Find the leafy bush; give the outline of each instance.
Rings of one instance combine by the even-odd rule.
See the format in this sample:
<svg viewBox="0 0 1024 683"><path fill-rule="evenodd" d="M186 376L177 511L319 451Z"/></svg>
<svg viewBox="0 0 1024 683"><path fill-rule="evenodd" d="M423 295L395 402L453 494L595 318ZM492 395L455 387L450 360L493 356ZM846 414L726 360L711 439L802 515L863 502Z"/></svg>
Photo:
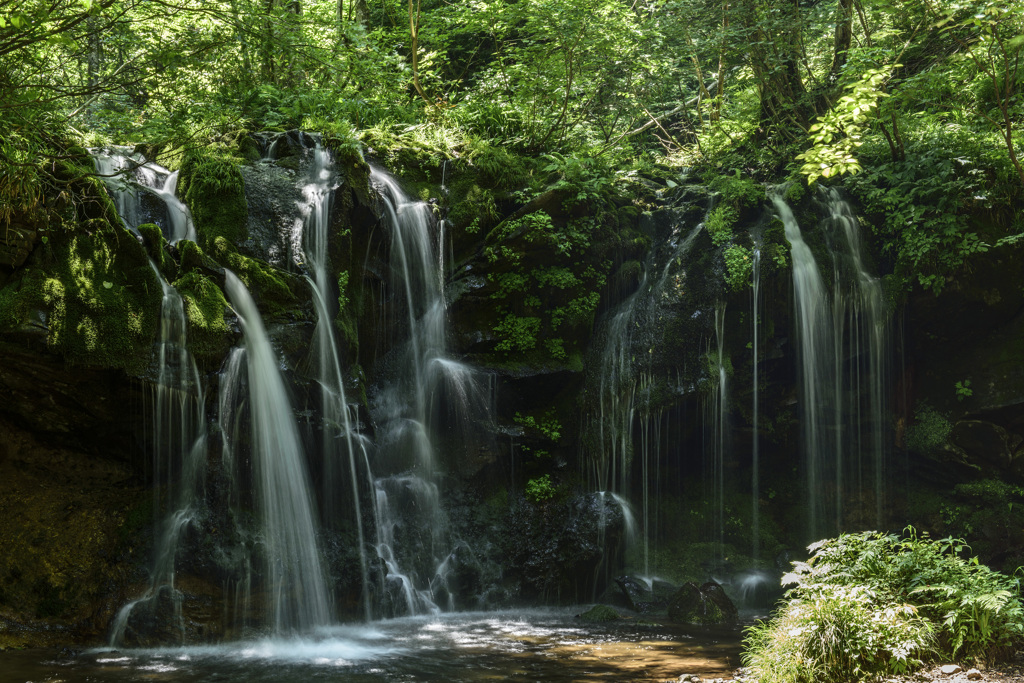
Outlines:
<svg viewBox="0 0 1024 683"><path fill-rule="evenodd" d="M549 473L542 476L530 479L527 483L524 492L527 499L535 503L540 503L549 500L554 497L557 492L557 487L553 484Z"/></svg>
<svg viewBox="0 0 1024 683"><path fill-rule="evenodd" d="M727 271L726 276L726 282L733 291L742 291L750 282L753 270L753 264L751 251L745 247L738 245L733 245L726 248L723 253Z"/></svg>
<svg viewBox="0 0 1024 683"><path fill-rule="evenodd" d="M864 172L846 178L846 186L870 214L878 217L873 228L883 241L883 249L894 257L897 276L916 279L921 287L940 293L948 276L957 273L972 255L988 251L993 235L982 234L974 218L1011 202L1015 180L1008 162L999 155L996 138L983 136L968 128L953 124L926 126L907 134L905 160L886 159L887 148L883 139L867 139L863 148Z"/></svg>
<svg viewBox="0 0 1024 683"><path fill-rule="evenodd" d="M794 570L782 578L785 585L794 585L787 593L787 603L774 618L748 629L744 662L761 683L865 680L879 675L904 673L920 666L925 660L965 658L991 660L1005 653L1024 636L1024 610L1021 606L1018 580L992 571L974 558L964 559L960 554L970 549L961 541L950 538L935 541L918 535L908 526L906 538L875 532L846 534L810 545L811 559L794 564Z"/></svg>
<svg viewBox="0 0 1024 683"><path fill-rule="evenodd" d="M906 432L905 441L906 446L909 451L923 455L927 455L941 449L945 444L952 430L952 423L943 415L926 403L920 402L915 411L915 423L909 426Z"/></svg>

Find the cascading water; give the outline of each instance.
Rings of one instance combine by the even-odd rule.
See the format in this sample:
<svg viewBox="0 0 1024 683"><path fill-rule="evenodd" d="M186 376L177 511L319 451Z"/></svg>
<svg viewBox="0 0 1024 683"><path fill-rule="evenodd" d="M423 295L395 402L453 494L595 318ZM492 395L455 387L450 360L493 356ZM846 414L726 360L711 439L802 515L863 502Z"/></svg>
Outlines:
<svg viewBox="0 0 1024 683"><path fill-rule="evenodd" d="M371 616L368 570L362 512L360 503L357 455L366 456L362 441L353 435L353 423L344 385L341 363L333 323L337 307L331 305L338 297L328 295L335 291L337 283L331 281L328 254L332 199L337 182L332 157L317 138L312 154L312 159L300 206L301 218L297 226L313 275L311 282L317 318L313 356L316 360L316 375L321 391L321 399L323 482L322 509L325 523L330 524L342 513L334 503L340 490L350 487L359 551L364 615L368 620Z"/></svg>
<svg viewBox="0 0 1024 683"><path fill-rule="evenodd" d="M438 610L428 588L439 576L450 546L445 516L440 506L435 456L436 440L451 432L465 442L471 432L474 411L485 411L492 404L472 368L448 357L446 337L447 306L443 290L443 243L434 254L433 217L429 204L411 200L390 176L375 168L370 180L380 193L391 238L391 284L394 294L393 311L405 319L395 319L394 327L407 333L391 358L390 379L378 388L371 400L378 436L376 463L394 473L376 480L377 551L388 567L387 580L398 590L391 603L402 611L413 613Z"/></svg>
<svg viewBox="0 0 1024 683"><path fill-rule="evenodd" d="M329 624L332 616L317 536L308 474L298 431L276 356L265 331L260 314L247 289L233 273L226 271L226 290L237 313L245 336L254 481L261 520L262 551L265 556L268 602L275 631L306 630Z"/></svg>
<svg viewBox="0 0 1024 683"><path fill-rule="evenodd" d="M132 154L126 149L115 148L108 150L94 150L93 157L98 173L103 179L109 192L114 199L119 214L126 227L135 232L145 218L139 189L149 192L158 198L165 208L166 217L154 217L154 222L160 224L168 243L174 244L183 239L196 241L197 237L190 210L176 196L178 171L171 171L136 154Z"/></svg>
<svg viewBox="0 0 1024 683"><path fill-rule="evenodd" d="M164 280L153 266L163 289L156 383L152 384L153 402L152 466L156 504L154 509L162 512L163 526L159 539L149 584L143 596L126 604L115 618L110 640L112 646L123 643L133 612L142 607L155 613L161 599L169 599L172 606L172 619L181 640L185 637L181 609L181 594L175 587L175 564L181 534L202 514L204 474L207 454L203 388L195 362L186 347L186 322L182 299L178 292ZM161 505L161 493L166 503Z"/></svg>
<svg viewBox="0 0 1024 683"><path fill-rule="evenodd" d="M139 192L139 188L135 183L128 180L127 176L135 176L135 169L142 161L132 157L127 149L93 150L93 158L96 169L107 189L108 193L114 201L119 216L126 227L134 231L142 222Z"/></svg>
<svg viewBox="0 0 1024 683"><path fill-rule="evenodd" d="M161 599L170 599L177 638L184 639L184 625L181 613L181 595L174 585L177 551L182 534L202 513L202 496L206 458L206 436L203 386L195 362L187 348L184 304L178 291L165 280L154 263L150 264L162 288L161 316L154 381L152 385L152 473L156 500L154 508L163 521L149 583L143 596L123 606L114 621L111 636L111 644L123 643L133 615L139 607L155 614ZM123 149L94 152L94 162L126 228L135 232L144 215L140 194L143 188L154 189L145 183L156 179L159 167ZM191 226L190 214L173 195L173 181L169 192L153 191L166 207L168 217L185 216ZM128 174L142 183L126 180Z"/></svg>
<svg viewBox="0 0 1024 683"><path fill-rule="evenodd" d="M859 223L850 206L835 188L822 188L820 199L826 214L822 223L832 247L835 277L834 310L836 337L846 349L836 361L837 386L843 388L840 397L849 395L847 417L840 413L837 423L854 438L843 440L848 446L850 461L845 470L855 478L849 485L861 491L873 489L874 519L869 521L882 528L885 490L887 396L889 388L889 360L892 347L889 326L889 309L880 279L868 272L860 241ZM870 478L870 486L865 485L865 478Z"/></svg>
<svg viewBox="0 0 1024 683"><path fill-rule="evenodd" d="M791 210L778 192L771 197L791 246L801 389L802 442L806 460L809 507L809 535L814 538L841 531L851 517L860 514L859 525L883 524L885 449L885 418L889 354L888 309L879 280L867 271L860 244L858 223L849 206L834 189L823 190L820 201L826 212L820 223L833 262L832 294L827 290L810 247L806 243ZM870 490L874 498L873 520L864 518L862 511L845 509L848 499L861 499ZM864 485L865 474L871 477L871 486Z"/></svg>
<svg viewBox="0 0 1024 683"><path fill-rule="evenodd" d="M828 515L826 497L821 494L838 469L835 462L837 435L833 424L836 393L832 363L837 355L833 332L828 293L812 251L806 242L790 207L778 192L772 192L771 199L784 226L786 237L791 246L792 272L798 358L802 439L806 469L808 500L808 536L814 538L838 531L839 519Z"/></svg>

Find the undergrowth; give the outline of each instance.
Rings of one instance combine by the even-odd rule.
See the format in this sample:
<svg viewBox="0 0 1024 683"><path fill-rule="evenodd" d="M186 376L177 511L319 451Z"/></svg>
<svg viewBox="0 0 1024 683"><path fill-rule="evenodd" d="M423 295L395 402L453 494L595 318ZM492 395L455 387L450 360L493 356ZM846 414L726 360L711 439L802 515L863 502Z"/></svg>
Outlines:
<svg viewBox="0 0 1024 683"><path fill-rule="evenodd" d="M936 540L920 536L909 526L903 537L875 532L846 534L810 545L811 559L795 563L792 572L783 577L783 584L792 586L786 594L787 602L773 618L748 628L743 659L753 678L763 683L792 683L869 680L885 675L909 673L932 659L992 662L1011 653L1024 634L1024 610L1021 605L1019 579L998 573L979 563L976 557L964 557L970 550L963 541L951 538Z"/></svg>

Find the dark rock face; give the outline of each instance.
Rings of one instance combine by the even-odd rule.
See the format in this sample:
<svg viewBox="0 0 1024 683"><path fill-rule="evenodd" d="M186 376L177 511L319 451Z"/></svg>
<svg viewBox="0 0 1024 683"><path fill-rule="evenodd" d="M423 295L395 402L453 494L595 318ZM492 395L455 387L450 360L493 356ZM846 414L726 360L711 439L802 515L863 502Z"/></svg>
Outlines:
<svg viewBox="0 0 1024 683"><path fill-rule="evenodd" d="M621 534L621 515L616 517L617 508L596 495L589 494L538 505L522 500L513 503L504 529L503 542L505 556L506 580L515 581L520 600L570 603L583 600L594 593L593 577L602 560L605 547L615 547L614 537Z"/></svg>
<svg viewBox="0 0 1024 683"><path fill-rule="evenodd" d="M655 579L648 581L631 576L620 576L614 580L630 609L642 613L649 613L665 610L671 598L676 592L677 588L669 582L659 579Z"/></svg>
<svg viewBox="0 0 1024 683"><path fill-rule="evenodd" d="M16 223L6 227L0 235L0 266L6 266L16 268L24 264L38 240L38 234L35 228Z"/></svg>
<svg viewBox="0 0 1024 683"><path fill-rule="evenodd" d="M47 352L41 341L30 339L28 344L0 341L4 362L0 364L0 415L16 416L19 422L41 438L51 442L124 461L131 460L141 433L143 396L138 385L133 385L121 371L82 367L68 367L63 360Z"/></svg>
<svg viewBox="0 0 1024 683"><path fill-rule="evenodd" d="M685 583L669 601L668 609L670 618L679 623L704 626L721 625L732 625L738 623L738 610L729 598L720 584L710 581L699 586L692 582Z"/></svg>
<svg viewBox="0 0 1024 683"><path fill-rule="evenodd" d="M121 603L127 600L126 587L144 581L149 555L144 544L151 521L152 494L138 484L127 464L97 455L86 455L82 450L44 444L34 434L0 418L0 549L0 649L58 642L99 642L106 634L106 626Z"/></svg>

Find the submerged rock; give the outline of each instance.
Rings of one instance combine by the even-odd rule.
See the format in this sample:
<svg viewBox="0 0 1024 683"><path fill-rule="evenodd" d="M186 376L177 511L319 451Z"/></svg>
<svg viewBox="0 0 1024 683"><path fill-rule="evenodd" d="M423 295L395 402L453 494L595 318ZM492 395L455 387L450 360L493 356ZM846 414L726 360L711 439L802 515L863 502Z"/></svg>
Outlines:
<svg viewBox="0 0 1024 683"><path fill-rule="evenodd" d="M622 576L615 579L621 593L625 597L627 606L632 610L642 613L647 613L664 610L677 589L673 584L659 579L648 580L632 576Z"/></svg>
<svg viewBox="0 0 1024 683"><path fill-rule="evenodd" d="M613 608L605 605L595 605L584 613L577 615L579 619L585 622L600 623L614 621L622 619L621 615Z"/></svg>
<svg viewBox="0 0 1024 683"><path fill-rule="evenodd" d="M705 626L716 625L732 625L738 622L738 610L726 594L721 585L713 581L709 581L700 586L692 582L685 583L669 601L668 612L671 619L680 623Z"/></svg>

